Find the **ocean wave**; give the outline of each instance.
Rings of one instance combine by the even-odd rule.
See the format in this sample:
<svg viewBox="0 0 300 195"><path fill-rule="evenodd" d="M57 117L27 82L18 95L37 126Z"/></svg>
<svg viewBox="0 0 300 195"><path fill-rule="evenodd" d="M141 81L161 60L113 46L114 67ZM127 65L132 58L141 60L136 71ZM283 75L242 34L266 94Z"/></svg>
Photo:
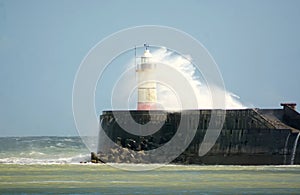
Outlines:
<svg viewBox="0 0 300 195"><path fill-rule="evenodd" d="M42 156L47 155L45 153L36 151L31 151L27 152L20 152L20 154L19 155L23 157L26 156Z"/></svg>
<svg viewBox="0 0 300 195"><path fill-rule="evenodd" d="M0 158L0 164L30 164L28 165L35 164L76 164L82 162L89 162L90 160L90 155L88 154L81 154L74 156L70 157L66 157L50 158L38 158L20 157L14 157Z"/></svg>

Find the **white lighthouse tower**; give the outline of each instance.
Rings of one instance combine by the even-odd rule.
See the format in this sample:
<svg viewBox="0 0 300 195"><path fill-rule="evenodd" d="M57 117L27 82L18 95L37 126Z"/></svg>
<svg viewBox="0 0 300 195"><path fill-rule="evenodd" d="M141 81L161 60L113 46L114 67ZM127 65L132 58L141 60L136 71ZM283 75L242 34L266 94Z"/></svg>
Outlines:
<svg viewBox="0 0 300 195"><path fill-rule="evenodd" d="M144 53L141 57L141 59L140 64L136 64L136 71L138 83L138 100L137 109L140 110L155 110L157 107L157 84L155 78L155 74L156 64L153 63L152 59L152 55L149 50L148 45L145 44L145 49Z"/></svg>

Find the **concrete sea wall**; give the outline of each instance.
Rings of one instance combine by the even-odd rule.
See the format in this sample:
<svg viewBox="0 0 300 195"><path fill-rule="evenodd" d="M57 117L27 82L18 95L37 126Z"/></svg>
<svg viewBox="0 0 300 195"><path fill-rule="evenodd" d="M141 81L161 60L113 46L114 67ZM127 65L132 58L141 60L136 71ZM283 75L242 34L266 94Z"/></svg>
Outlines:
<svg viewBox="0 0 300 195"><path fill-rule="evenodd" d="M148 111L117 111L117 116L114 115L112 111L106 111L100 116L101 126L101 130L115 143L115 147L103 149L104 145L100 140L97 154L92 155L93 162L114 162L137 163L159 163L159 159L153 159L144 152L159 148L166 144L175 136L180 124L184 122L185 128L181 134L183 143L188 135L195 133L187 147L178 157L172 160L173 163L186 164L210 164L214 165L218 164L247 165L271 165L290 164L297 135L299 122L297 113L292 113L294 119L289 118L282 109L266 110L244 109L242 110L229 110L219 112L220 121L223 116L224 120L220 134L212 148L203 156L199 156L199 149L200 145L203 141L205 134L213 130L207 128L211 124L212 110L194 110L179 112L152 111L150 115ZM159 130L149 135L143 136L139 136L125 131L122 127L126 125L130 127L130 117L140 124L148 124L147 128L151 129L151 125L163 124ZM294 164L300 164L300 147L297 143L294 158ZM191 132L192 127L197 123L196 132ZM161 156L168 155L162 152ZM147 131L147 129L141 129L141 131ZM290 123L284 121L290 120Z"/></svg>

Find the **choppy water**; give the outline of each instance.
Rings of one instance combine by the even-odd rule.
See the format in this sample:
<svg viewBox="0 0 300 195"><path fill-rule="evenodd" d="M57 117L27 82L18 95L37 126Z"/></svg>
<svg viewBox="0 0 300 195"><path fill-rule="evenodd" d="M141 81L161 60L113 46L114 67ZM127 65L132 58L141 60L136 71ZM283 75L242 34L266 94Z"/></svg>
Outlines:
<svg viewBox="0 0 300 195"><path fill-rule="evenodd" d="M25 164L50 164L73 163L77 163L81 161L87 161L90 157L89 152L85 146L82 142L80 137L48 137L42 136L44 137L0 137L0 163Z"/></svg>
<svg viewBox="0 0 300 195"><path fill-rule="evenodd" d="M83 160L89 158L89 152L82 143L80 138L75 138L40 137L38 138L0 138L0 193L35 194L45 193L60 194L300 194L300 166L296 165L290 166L198 166L166 165L160 168L149 171L126 171L115 168L109 165L99 164L80 164L78 160ZM134 166L150 166L148 165L131 165Z"/></svg>

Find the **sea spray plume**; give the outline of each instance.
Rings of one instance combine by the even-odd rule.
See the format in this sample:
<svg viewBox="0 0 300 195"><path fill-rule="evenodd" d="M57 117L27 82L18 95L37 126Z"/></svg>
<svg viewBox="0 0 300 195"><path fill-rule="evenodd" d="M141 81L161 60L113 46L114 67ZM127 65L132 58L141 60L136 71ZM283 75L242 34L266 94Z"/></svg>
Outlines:
<svg viewBox="0 0 300 195"><path fill-rule="evenodd" d="M191 62L192 60L191 56L187 55L183 56L175 53L163 47L158 49L152 49L151 53L152 53L154 63L157 63L156 70L160 74L169 74L173 71L179 72L187 81L186 83L179 83L175 78L171 86L166 86L164 83L157 81L157 86L158 102L164 110L196 109L211 109L215 108L212 101L212 96L210 88L216 86L208 86L204 77L200 74L201 70L197 70ZM137 87L137 82L135 76L135 64L133 58L127 66L128 67L121 78L114 87L113 92L119 95L112 95L112 107L115 109L136 109L137 95L136 89ZM179 100L172 86L176 86L180 86L180 89L184 91L187 83L192 87L197 99L198 106L186 104L188 103L191 94L187 94ZM233 93L228 91L224 91L225 95L225 109L239 109L246 107L238 101L239 97ZM185 107L182 107L182 102L185 101ZM171 71L166 71L167 68Z"/></svg>
<svg viewBox="0 0 300 195"><path fill-rule="evenodd" d="M186 78L188 82L194 90L197 99L198 105L197 109L210 109L214 108L211 96L211 92L209 87L214 87L212 86L208 86L205 82L205 78L201 77L200 73L198 72L193 64L191 64L191 58L189 55L183 56L174 53L174 52L170 51L165 48L160 48L152 52L153 60L160 63L160 64L164 64L171 67L175 69L182 74L182 76ZM180 103L173 91L169 88L163 85L158 84L158 102L167 110L176 110L180 109ZM231 92L225 91L225 99L226 97L225 104L226 102L225 109L239 109L245 107L238 101L239 97ZM183 109L196 109L190 107L182 108ZM160 67L157 65L157 71L160 71ZM174 83L174 85L181 85L181 83ZM185 90L183 85L181 90ZM168 74L168 72L165 73Z"/></svg>
<svg viewBox="0 0 300 195"><path fill-rule="evenodd" d="M192 61L192 57L188 55L183 56L169 50L166 48L162 47L157 49L151 49L152 56L154 63L157 63L156 70L161 75L166 74L172 74L169 72L179 72L182 77L184 77L187 82L192 88L197 100L197 106L186 104L183 108L181 101L176 94L176 91L173 90L172 86L179 86L181 91L186 91L186 86L174 79L171 87L157 80L157 100L159 105L165 110L197 109L213 109L217 108L213 104L211 90L214 86L208 86L204 78L201 74L201 70L197 70L191 62ZM113 89L111 102L113 109L136 109L137 95L137 82L135 68L135 60L131 59L124 73L120 76L121 80L117 81ZM246 107L238 101L239 97L233 93L228 91L224 91L225 97L225 109L241 109ZM186 94L183 100L188 100L191 94ZM167 68L171 71L166 71ZM218 89L222 91L225 89Z"/></svg>

